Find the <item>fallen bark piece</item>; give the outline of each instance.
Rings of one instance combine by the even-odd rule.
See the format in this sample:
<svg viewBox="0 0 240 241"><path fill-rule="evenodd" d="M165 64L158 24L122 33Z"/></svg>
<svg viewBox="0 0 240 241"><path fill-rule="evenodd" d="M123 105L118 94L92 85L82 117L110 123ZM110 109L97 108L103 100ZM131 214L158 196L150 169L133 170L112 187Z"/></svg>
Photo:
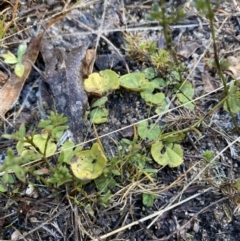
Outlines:
<svg viewBox="0 0 240 241"><path fill-rule="evenodd" d="M75 142L79 143L79 142L83 141L84 114L88 104L88 98L86 93L83 87L83 80L81 72L84 58L89 45L89 42L86 41L82 46L74 50L67 51L66 49L62 48L55 48L51 46L43 44L41 52L45 63L46 68L45 70L47 77L45 81L50 87L51 91L54 96L55 105L57 109L58 113L63 113L69 120L69 126L74 138Z"/></svg>
<svg viewBox="0 0 240 241"><path fill-rule="evenodd" d="M43 90L45 86L49 87L44 89L50 91L54 98L48 99L45 98L46 92L42 92L41 94L43 98L50 107L53 106L53 109L59 113L63 113L68 119L68 124L71 132L72 132L75 143L81 143L84 139L87 133L87 128L84 120L85 112L88 107L88 97L83 85L83 80L91 71L92 65L95 58L95 51L93 50L87 51L91 43L91 37L86 37L85 35L71 34L80 31L80 28L74 19L85 21L82 17L82 13L79 11L73 11L68 14L68 16L50 28L47 33L49 37L44 38L42 43L41 52L45 65L45 73L46 77L43 82Z"/></svg>
<svg viewBox="0 0 240 241"><path fill-rule="evenodd" d="M0 86L5 84L7 81L9 77L7 75L1 71L0 72Z"/></svg>

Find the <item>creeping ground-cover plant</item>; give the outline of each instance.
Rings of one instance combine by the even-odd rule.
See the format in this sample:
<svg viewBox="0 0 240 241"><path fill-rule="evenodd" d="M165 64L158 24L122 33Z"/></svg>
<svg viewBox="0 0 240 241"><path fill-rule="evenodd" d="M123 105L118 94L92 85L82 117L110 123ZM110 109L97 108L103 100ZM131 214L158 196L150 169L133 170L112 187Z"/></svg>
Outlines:
<svg viewBox="0 0 240 241"><path fill-rule="evenodd" d="M107 159L103 151L98 143L94 143L91 149L83 151L81 147L75 147L75 144L71 141L65 141L61 147L58 145L65 130L68 128L67 123L67 118L61 114L56 114L52 112L49 118L41 121L35 131L29 134L27 133L24 125L21 125L18 131L11 135L7 134L3 135L4 138L17 140L16 148L17 154L13 149L8 149L6 157L3 164L0 167L1 176L0 177L0 192L6 192L13 183L12 172L16 175L17 179L23 182L27 182L27 174L30 174L41 181L48 186L55 185L59 187L64 184L69 183L74 185L78 182L78 186L82 184L97 178L102 174L107 162ZM58 159L54 162L52 156L56 155ZM57 155L57 152L58 151L61 153Z"/></svg>
<svg viewBox="0 0 240 241"><path fill-rule="evenodd" d="M180 145L176 143L184 137L179 138L179 135L166 136L161 140L162 132L159 126L155 124L151 124L146 121L141 122L135 129L135 134L132 140L125 139L119 140L119 154L111 158L107 157L100 141L93 143L90 149L82 150L82 147L76 147L72 141L67 140L62 143L61 139L64 133L67 129L67 118L60 114L52 113L46 120L41 120L34 131L28 133L25 126L21 125L18 131L12 134L7 134L3 135L4 138L17 140L16 149L9 149L3 164L0 167L0 192L8 192L9 190L13 193L18 191L14 184L17 180L28 183L33 178L39 180L49 188L59 188L64 184L68 189L76 189L81 192L81 187L93 180L97 189L102 195L98 202L105 206L109 203L111 195L111 189L116 187L118 181L125 182L126 176L131 180L139 180L142 176L146 176L150 181L157 171L147 165L153 161L147 154L147 149L142 147L141 142L144 141L148 142L151 149L151 154L154 161L163 166L178 167L183 161L183 152ZM156 196L149 194L143 194L143 202L145 206L151 206ZM105 103L107 99L103 97L92 104L93 108L101 107ZM15 174L17 179L13 178Z"/></svg>
<svg viewBox="0 0 240 241"><path fill-rule="evenodd" d="M138 72L126 74L119 77L114 71L108 69L104 70L99 73L93 73L85 80L84 85L85 90L91 95L101 97L102 97L94 103L91 107L92 109L90 113L90 121L95 124L99 124L107 122L109 112L104 106L107 101L107 97L102 95L108 95L112 91L121 87L131 91L140 92L140 96L146 103L148 105L155 108L155 112L158 114L168 109L168 105L164 91L167 88L172 91L169 91L170 97L176 93L179 104L184 104L184 107L193 110L195 107L193 103L190 103L194 95L194 90L191 83L187 81L182 82L181 84L178 72L174 71L167 75L165 79L157 76L157 69L153 68L145 68L142 72Z"/></svg>

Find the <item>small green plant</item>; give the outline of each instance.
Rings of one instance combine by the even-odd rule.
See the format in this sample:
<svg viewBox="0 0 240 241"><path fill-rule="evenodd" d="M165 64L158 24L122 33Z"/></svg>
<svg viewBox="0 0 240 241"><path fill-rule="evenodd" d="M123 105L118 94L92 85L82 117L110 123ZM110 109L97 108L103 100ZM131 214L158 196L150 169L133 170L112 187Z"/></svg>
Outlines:
<svg viewBox="0 0 240 241"><path fill-rule="evenodd" d="M148 68L142 71L144 72L126 74L120 77L119 80L117 75L113 71L109 72L113 76L115 76L115 82L119 84L119 86L123 87L129 90L140 92L141 97L145 100L148 105L157 107L156 110L157 113L167 109L167 104L165 94L161 90L167 87L172 90L171 94L177 94L177 98L179 102L185 104L186 107L190 109L194 109L194 104L188 102L194 97L194 90L190 82L186 81L182 84L179 81L178 76L178 72L176 71L169 75L169 80L165 80L157 77L157 72L155 68ZM176 133L166 133L162 138L160 127L154 123L149 125L147 121L143 121L137 125L137 133L141 140L150 142L151 152L153 158L159 165L168 165L171 167L176 167L182 164L183 160L183 152L181 146L176 142L179 142L179 136L181 140L184 138L184 134L180 131ZM92 106L93 109L90 114L90 121L98 124L106 121L108 112L103 105L107 102L107 97L103 97L96 101ZM124 164L118 171L123 169L126 163L137 164L136 168L137 172L142 173L139 168L138 164L143 168L145 164L140 164L135 161L133 156L137 156L138 160L142 160L140 148L135 139L128 144L128 149L132 151L128 154L123 156ZM94 85L94 91L99 94L103 86L107 86L104 82L108 83L108 77L104 78L109 74L104 72L110 70L101 71L101 78L96 76L98 78L97 85ZM107 182L111 178L108 171L104 171ZM116 84L115 89L119 87ZM114 168L110 168L111 170L115 170ZM189 127L190 130L193 127ZM189 130L187 129L183 131ZM102 179L104 184L103 178Z"/></svg>
<svg viewBox="0 0 240 241"><path fill-rule="evenodd" d="M130 35L130 34L125 36L125 40L126 42L125 47L127 54L133 59L142 62L148 62L149 60L149 56L150 56L155 53L155 52L157 48L156 43L143 37L144 36L136 35Z"/></svg>
<svg viewBox="0 0 240 241"><path fill-rule="evenodd" d="M66 121L67 123L67 118L57 114L51 113L50 118L46 120L42 120L39 124L38 129L42 131L37 135L34 131L29 135L27 135L25 126L22 124L17 132L11 135L7 134L3 135L4 138L9 139L13 139L18 141L16 146L17 156L15 155L13 150L9 149L7 152L7 156L3 163L0 167L0 171L4 171L6 176L9 171L14 172L16 176L20 181L25 182L26 180L26 174L29 173L34 175L38 177L42 175L51 173L51 171L54 172L54 169L50 163L48 157L56 153L57 147L56 143L59 142L61 137L63 133L67 128ZM41 160L45 162L46 166L42 167L38 170L24 167L23 164L28 164L36 160Z"/></svg>
<svg viewBox="0 0 240 241"><path fill-rule="evenodd" d="M150 58L153 65L158 69L160 73L168 73L168 70L172 68L173 70L174 68L174 63L171 61L169 51L162 49L159 50L151 55Z"/></svg>
<svg viewBox="0 0 240 241"><path fill-rule="evenodd" d="M210 0L196 0L192 3L196 8L196 9L204 15L204 16L209 19L211 36L212 36L214 60L212 62L217 71L218 74L222 82L224 90L224 98L217 105L217 106L225 104L224 105L224 109L230 113L235 129L238 133L240 133L235 115L236 113L240 111L239 106L238 108L239 102L239 89L234 87L235 84L231 83L229 87L227 85L226 77L225 77L223 72L224 68L226 68L228 64L226 61L220 59L219 56L219 52L217 44L216 37L214 22L215 21L214 16L214 12L215 14L214 8ZM221 0L215 2L215 7L218 7L221 1Z"/></svg>
<svg viewBox="0 0 240 241"><path fill-rule="evenodd" d="M140 136L142 140L153 141L158 139L161 133L161 131L158 125L156 124L151 124L149 125L147 120L140 122L137 126L138 135Z"/></svg>
<svg viewBox="0 0 240 241"><path fill-rule="evenodd" d="M104 107L106 102L108 101L107 97L103 97L99 99L92 104L91 107L92 110L90 112L90 121L95 124L99 124L107 122L108 118L109 110Z"/></svg>
<svg viewBox="0 0 240 241"><path fill-rule="evenodd" d="M139 36L132 36L130 35L126 37L126 47L127 53L132 59L145 63L145 64L153 66L157 71L158 72L154 71L155 76L157 72L164 76L164 77L168 74L182 67L180 63L176 64L174 63L173 59L169 50L163 49L157 49L156 44L156 43L150 40L144 39L143 37ZM151 71L149 72L145 72L147 78L149 79L154 78L148 75L151 74ZM148 71L151 68L147 68Z"/></svg>
<svg viewBox="0 0 240 241"><path fill-rule="evenodd" d="M85 84L85 90L91 94L100 94L101 97L105 92L105 95L108 91L122 87L132 91L140 92L141 97L145 100L146 104L156 107L156 114L168 109L167 105L166 97L162 90L165 88L169 88L169 99L172 95L177 93L177 98L181 104L185 104L186 108L193 110L195 106L193 103L189 103L192 99L194 95L194 90L190 82L186 81L181 84L179 75L177 71L173 71L166 76L166 80L162 78L157 77L157 73L155 68L148 68L140 72L126 74L120 77L112 70L107 70L101 71L101 75L95 74L90 76ZM108 110L104 106L107 100L107 97L103 97L96 101L92 106L92 110L90 113L90 119L92 123L98 124L103 123L107 121L108 114ZM114 79L114 88L108 86L109 81ZM114 78L109 78L112 76Z"/></svg>
<svg viewBox="0 0 240 241"><path fill-rule="evenodd" d="M79 187L94 179L98 178L103 172L107 163L107 159L100 144L96 143L93 144L91 150L84 150L80 147L75 147L75 144L71 141L65 141L59 150L60 154L56 154L58 146L57 143L59 143L64 132L68 128L67 123L67 118L60 114L56 114L52 112L48 119L40 121L35 131L30 134L27 134L25 126L21 125L18 131L11 135L7 134L3 135L4 138L17 140L16 150L17 156L11 148L7 152L7 156L4 161L3 165L0 166L0 172L4 173L0 180L0 192L7 192L13 183L11 172L15 174L18 180L25 182L27 181L26 176L30 174L51 188L51 185L59 187L65 184L73 187L77 186ZM39 161L39 165L30 166L32 162L36 163L36 161ZM57 157L55 162L53 162L52 157L53 155Z"/></svg>
<svg viewBox="0 0 240 241"><path fill-rule="evenodd" d="M142 195L142 201L144 206L148 207L152 207L154 202L157 197L158 196L154 194L144 193Z"/></svg>
<svg viewBox="0 0 240 241"><path fill-rule="evenodd" d="M19 77L22 77L24 72L24 66L22 62L23 57L26 52L27 48L27 46L26 44L22 44L20 45L19 45L17 53L17 56L16 56L12 53L9 51L5 54L1 54L1 56L4 60L5 63L9 64L13 64L15 65L14 70L15 74Z"/></svg>
<svg viewBox="0 0 240 241"><path fill-rule="evenodd" d="M202 155L205 161L209 163L214 157L215 155L213 151L209 150L208 150L206 151L202 154Z"/></svg>

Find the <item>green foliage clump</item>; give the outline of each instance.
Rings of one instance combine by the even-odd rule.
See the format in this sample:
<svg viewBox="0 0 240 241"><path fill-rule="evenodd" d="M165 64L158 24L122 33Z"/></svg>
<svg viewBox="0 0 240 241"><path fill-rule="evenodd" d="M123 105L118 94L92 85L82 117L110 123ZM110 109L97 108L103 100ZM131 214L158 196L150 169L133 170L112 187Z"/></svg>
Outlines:
<svg viewBox="0 0 240 241"><path fill-rule="evenodd" d="M174 67L174 63L171 61L169 51L162 49L161 49L151 55L150 58L153 65L158 69L160 73L167 73L169 68L172 67Z"/></svg>
<svg viewBox="0 0 240 241"><path fill-rule="evenodd" d="M56 114L52 112L49 118L45 120L41 120L36 130L29 134L26 133L26 127L22 124L19 129L19 130L10 135L6 134L2 136L7 139L12 139L18 141L16 146L17 156L12 149L8 149L7 156L4 161L3 165L0 166L0 171L3 171L6 176L9 172L13 172L20 181L26 182L27 172L47 183L45 179L41 178L43 175L53 173L56 181L56 185L61 185L63 181L63 170L59 167L55 169L49 161L49 157L55 154L57 150L57 144L60 140L64 132L68 127L66 124L68 119L62 115ZM43 166L38 169L35 169L36 167L31 168L31 163L37 160L45 162L44 168ZM67 173L65 173L64 177L66 180ZM36 131L38 131L39 134L36 134ZM51 183L51 178L49 180ZM28 168L25 166L28 165Z"/></svg>
<svg viewBox="0 0 240 241"><path fill-rule="evenodd" d="M154 194L144 193L142 195L142 201L144 206L148 207L152 207L154 202L157 197L158 196Z"/></svg>
<svg viewBox="0 0 240 241"><path fill-rule="evenodd" d="M204 152L202 156L203 156L203 157L206 162L210 162L214 157L215 155L213 151L212 150L208 150Z"/></svg>
<svg viewBox="0 0 240 241"><path fill-rule="evenodd" d="M130 34L125 36L125 42L126 40L125 48L128 55L133 59L140 62L148 62L150 56L155 53L157 46L155 45L157 44L152 41L147 39L142 36L138 35L130 35Z"/></svg>
<svg viewBox="0 0 240 241"><path fill-rule="evenodd" d="M22 77L24 72L24 66L22 62L23 57L26 52L27 48L27 46L26 44L23 44L19 45L17 53L17 56L16 56L12 53L9 50L6 54L2 54L0 55L3 59L4 57L4 62L8 64L13 64L15 65L14 70L15 74L19 77Z"/></svg>

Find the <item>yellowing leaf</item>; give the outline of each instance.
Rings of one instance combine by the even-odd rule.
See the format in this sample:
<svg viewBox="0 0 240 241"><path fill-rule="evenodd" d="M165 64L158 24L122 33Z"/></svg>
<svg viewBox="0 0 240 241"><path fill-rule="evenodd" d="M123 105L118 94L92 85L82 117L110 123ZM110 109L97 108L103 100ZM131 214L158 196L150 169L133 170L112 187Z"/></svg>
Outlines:
<svg viewBox="0 0 240 241"><path fill-rule="evenodd" d="M43 154L45 150L46 142L48 141L47 145L46 152L46 157L55 153L57 149L57 147L55 143L49 141L48 140L48 139L39 134L33 136L33 142L38 149L36 150L34 147L27 143L24 143L24 148L26 148L22 151L21 156L26 156L27 159L29 154L31 160L32 160L36 158L40 158L42 156L39 154ZM19 145L18 143L17 146Z"/></svg>
<svg viewBox="0 0 240 241"><path fill-rule="evenodd" d="M147 86L146 88L146 83L149 82L145 77L146 76L142 73L129 73L131 74L127 74L120 77L119 82L120 80L120 85L125 88L134 91L142 91L148 88ZM145 87L144 85L145 83Z"/></svg>
<svg viewBox="0 0 240 241"><path fill-rule="evenodd" d="M162 145L164 144L160 141L156 142L151 146L151 154L153 158L158 164L163 165L163 166L168 165L171 167L176 167L182 164L183 162L183 153L182 149L180 145L171 143L172 144Z"/></svg>
<svg viewBox="0 0 240 241"><path fill-rule="evenodd" d="M86 91L94 95L101 96L107 92L119 88L119 80L118 76L114 71L110 70L106 69L108 70L100 71L100 73L94 73L89 75L88 80L87 78L84 82L84 87Z"/></svg>
<svg viewBox="0 0 240 241"><path fill-rule="evenodd" d="M43 156L41 155L37 152L36 151L36 150L29 149L28 151L28 149L24 149L21 154L21 158L22 157L29 161L30 161L39 159Z"/></svg>
<svg viewBox="0 0 240 241"><path fill-rule="evenodd" d="M94 143L91 149L92 150L88 150L82 151L76 154L76 156L71 159L70 163L71 169L74 175L75 176L79 179L83 181L89 181L95 179L101 175L106 165L107 161L107 159L98 143Z"/></svg>
<svg viewBox="0 0 240 241"><path fill-rule="evenodd" d="M45 148L47 140L46 138L42 137L42 135L34 135L33 140L34 144L38 147L41 152L44 153ZM55 153L57 149L57 147L55 143L48 141L46 150L46 154L47 156Z"/></svg>
<svg viewBox="0 0 240 241"><path fill-rule="evenodd" d="M227 59L229 63L229 65L227 69L228 70L233 74L234 78L238 79L239 81L240 75L240 60L238 56L238 58L233 56L229 56Z"/></svg>
<svg viewBox="0 0 240 241"><path fill-rule="evenodd" d="M0 56L4 58L4 62L8 64L14 64L18 62L18 60L16 56L9 51L5 54L1 54Z"/></svg>
<svg viewBox="0 0 240 241"><path fill-rule="evenodd" d="M16 76L21 77L23 76L24 72L24 65L21 63L17 63L14 69L14 71L16 75Z"/></svg>

